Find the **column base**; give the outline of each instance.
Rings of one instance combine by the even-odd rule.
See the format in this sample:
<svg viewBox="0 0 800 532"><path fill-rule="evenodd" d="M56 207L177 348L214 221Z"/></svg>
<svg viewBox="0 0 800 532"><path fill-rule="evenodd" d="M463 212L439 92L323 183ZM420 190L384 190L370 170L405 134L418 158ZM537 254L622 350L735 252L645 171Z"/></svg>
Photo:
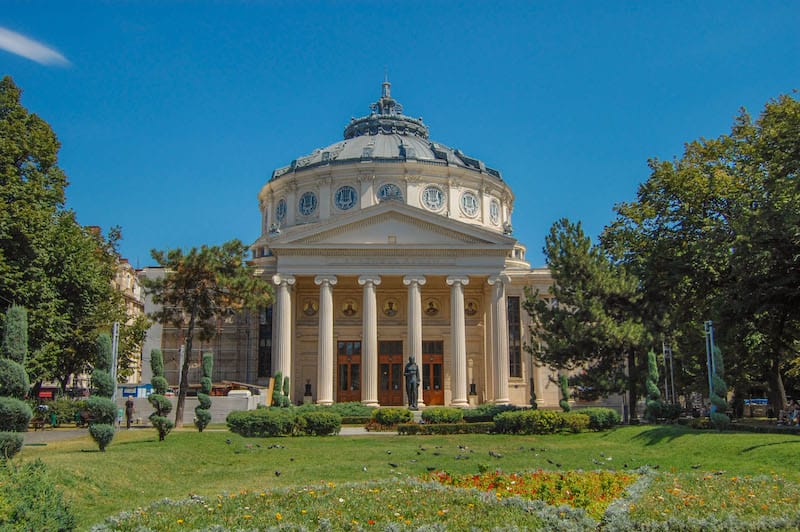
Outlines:
<svg viewBox="0 0 800 532"><path fill-rule="evenodd" d="M464 408L469 407L469 403L465 400L460 400L456 401L453 401L450 406L455 407Z"/></svg>
<svg viewBox="0 0 800 532"><path fill-rule="evenodd" d="M497 399L493 401L494 404L499 405L507 405L511 404L510 400L506 398L500 398L502 399Z"/></svg>
<svg viewBox="0 0 800 532"><path fill-rule="evenodd" d="M380 407L380 405L377 401L365 400L361 402L364 406L373 407Z"/></svg>
<svg viewBox="0 0 800 532"><path fill-rule="evenodd" d="M335 403L331 400L318 400L317 403L318 405L325 406L330 406Z"/></svg>

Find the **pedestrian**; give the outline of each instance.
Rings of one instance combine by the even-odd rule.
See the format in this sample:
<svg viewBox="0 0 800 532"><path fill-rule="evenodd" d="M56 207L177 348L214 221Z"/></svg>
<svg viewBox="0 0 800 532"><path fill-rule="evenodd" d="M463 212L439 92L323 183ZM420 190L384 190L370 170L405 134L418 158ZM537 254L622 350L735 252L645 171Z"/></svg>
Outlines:
<svg viewBox="0 0 800 532"><path fill-rule="evenodd" d="M133 398L128 397L125 404L126 428L130 430L132 420L135 410L135 404Z"/></svg>

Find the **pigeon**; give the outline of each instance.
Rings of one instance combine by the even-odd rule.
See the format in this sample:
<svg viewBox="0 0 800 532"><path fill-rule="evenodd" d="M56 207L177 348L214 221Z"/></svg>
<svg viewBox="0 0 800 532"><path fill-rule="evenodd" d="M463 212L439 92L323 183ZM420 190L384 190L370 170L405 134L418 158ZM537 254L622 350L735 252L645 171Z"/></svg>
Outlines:
<svg viewBox="0 0 800 532"><path fill-rule="evenodd" d="M491 450L487 453L491 456L497 458L502 458L503 456L503 455L492 450Z"/></svg>
<svg viewBox="0 0 800 532"><path fill-rule="evenodd" d="M431 466L427 466L426 469L426 470L430 472L431 471L435 471L436 469L436 468Z"/></svg>
<svg viewBox="0 0 800 532"><path fill-rule="evenodd" d="M692 469L697 469L701 467L701 464L694 464L692 465L691 466Z"/></svg>
<svg viewBox="0 0 800 532"><path fill-rule="evenodd" d="M433 452L432 454L435 456L439 456L442 454L439 452Z"/></svg>
<svg viewBox="0 0 800 532"><path fill-rule="evenodd" d="M386 454L391 455L392 453L392 451L391 450L387 450L386 453Z"/></svg>
<svg viewBox="0 0 800 532"><path fill-rule="evenodd" d="M230 445L232 443L231 439L227 439L225 440L226 444Z"/></svg>
<svg viewBox="0 0 800 532"><path fill-rule="evenodd" d="M551 459L547 458L546 460L549 464L553 465L554 463Z"/></svg>
<svg viewBox="0 0 800 532"><path fill-rule="evenodd" d="M294 461L294 457L290 457L290 461L293 462Z"/></svg>
<svg viewBox="0 0 800 532"><path fill-rule="evenodd" d="M281 475L281 471L277 470L274 473L276 477L279 477Z"/></svg>
<svg viewBox="0 0 800 532"><path fill-rule="evenodd" d="M398 464L394 463L389 463L389 465L393 468L399 467L398 466Z"/></svg>
<svg viewBox="0 0 800 532"><path fill-rule="evenodd" d="M367 467L365 466L363 466L362 469L363 472L367 472Z"/></svg>

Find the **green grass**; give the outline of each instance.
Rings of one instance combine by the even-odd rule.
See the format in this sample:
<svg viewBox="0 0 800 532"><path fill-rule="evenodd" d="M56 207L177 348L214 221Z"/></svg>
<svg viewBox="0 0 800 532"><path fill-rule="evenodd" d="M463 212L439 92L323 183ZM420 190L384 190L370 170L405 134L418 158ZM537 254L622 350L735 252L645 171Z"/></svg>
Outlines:
<svg viewBox="0 0 800 532"><path fill-rule="evenodd" d="M798 492L800 436L697 431L680 427L622 427L609 432L545 436L470 435L404 437L383 435L249 439L225 432L175 431L160 443L152 430L120 431L105 453L99 453L90 437L23 449L20 460L40 458L47 464L73 506L81 530L123 511L147 508L150 503L165 498L180 500L196 495L212 500L222 494L261 494L272 490L357 482L374 482L383 487L385 482L422 478L432 469L445 470L454 475L478 473L480 469L512 471L549 470L633 470L647 464L656 468L660 474L630 514L653 520L670 518L649 510L648 504L658 506L658 494L674 481L684 489L701 494L706 490L705 482L692 479L773 476L786 481L786 487L778 498L759 500L759 505L785 505L787 513ZM741 507L742 516L749 516L750 506Z"/></svg>

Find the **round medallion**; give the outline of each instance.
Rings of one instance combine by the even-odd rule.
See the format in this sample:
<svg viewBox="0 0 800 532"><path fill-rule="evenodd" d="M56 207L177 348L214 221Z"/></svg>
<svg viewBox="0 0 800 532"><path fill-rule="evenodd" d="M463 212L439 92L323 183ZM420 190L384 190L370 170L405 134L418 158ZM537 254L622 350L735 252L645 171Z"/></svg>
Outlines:
<svg viewBox="0 0 800 532"><path fill-rule="evenodd" d="M500 207L499 203L496 199L492 199L489 206L489 214L491 223L498 226L500 219Z"/></svg>
<svg viewBox="0 0 800 532"><path fill-rule="evenodd" d="M445 200L444 193L441 189L435 186L427 186L422 193L422 202L425 207L433 211L438 211L442 209Z"/></svg>
<svg viewBox="0 0 800 532"><path fill-rule="evenodd" d="M277 204L275 212L275 217L278 222L282 222L285 220L287 211L287 205L285 199L280 199Z"/></svg>
<svg viewBox="0 0 800 532"><path fill-rule="evenodd" d="M351 317L355 316L358 312L358 305L355 300L351 299L346 299L343 303L341 310L342 314L347 317Z"/></svg>
<svg viewBox="0 0 800 532"><path fill-rule="evenodd" d="M394 317L398 315L399 309L399 305L397 300L393 298L389 298L384 301L383 308L383 312L385 316L390 317Z"/></svg>
<svg viewBox="0 0 800 532"><path fill-rule="evenodd" d="M350 186L342 186L335 192L335 204L338 209L343 210L348 210L355 206L357 201L357 193L354 187Z"/></svg>
<svg viewBox="0 0 800 532"><path fill-rule="evenodd" d="M307 316L314 316L318 311L318 305L317 301L308 299L304 302L303 307L303 313Z"/></svg>
<svg viewBox="0 0 800 532"><path fill-rule="evenodd" d="M307 216L311 215L316 210L317 204L317 197L315 193L310 191L303 193L300 199L298 207L299 207L299 211L302 215Z"/></svg>
<svg viewBox="0 0 800 532"><path fill-rule="evenodd" d="M462 211L466 216L470 217L474 217L478 214L479 208L479 201L477 197L471 192L465 192L461 195L460 206Z"/></svg>
<svg viewBox="0 0 800 532"><path fill-rule="evenodd" d="M387 183L380 186L377 192L377 198L379 202L390 200L395 200L402 201L403 197L402 193L400 189L396 184L392 183Z"/></svg>
<svg viewBox="0 0 800 532"><path fill-rule="evenodd" d="M466 302L464 311L466 316L470 317L475 316L478 312L479 308L477 300L469 299Z"/></svg>
<svg viewBox="0 0 800 532"><path fill-rule="evenodd" d="M435 316L439 314L440 308L440 304L438 300L434 299L429 299L424 302L423 308L423 312L428 316Z"/></svg>

